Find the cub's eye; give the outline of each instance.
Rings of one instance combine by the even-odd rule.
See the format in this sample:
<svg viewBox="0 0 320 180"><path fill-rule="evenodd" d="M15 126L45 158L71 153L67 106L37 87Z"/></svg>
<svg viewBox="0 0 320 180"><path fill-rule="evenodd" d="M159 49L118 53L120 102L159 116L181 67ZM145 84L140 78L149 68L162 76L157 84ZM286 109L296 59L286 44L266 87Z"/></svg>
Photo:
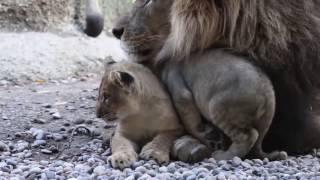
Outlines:
<svg viewBox="0 0 320 180"><path fill-rule="evenodd" d="M103 97L103 99L102 99L104 103L108 103L109 100L111 96L108 94L104 94Z"/></svg>

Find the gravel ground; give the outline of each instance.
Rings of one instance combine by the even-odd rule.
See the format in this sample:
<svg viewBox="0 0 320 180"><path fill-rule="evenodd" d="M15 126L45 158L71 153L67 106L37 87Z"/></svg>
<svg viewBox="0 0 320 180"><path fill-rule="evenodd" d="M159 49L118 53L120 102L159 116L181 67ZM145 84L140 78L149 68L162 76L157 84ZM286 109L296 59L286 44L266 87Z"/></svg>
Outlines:
<svg viewBox="0 0 320 180"><path fill-rule="evenodd" d="M97 179L118 180L123 179L132 180L137 179L142 180L157 179L162 180L181 179L192 180L201 179L220 180L229 179L233 180L240 179L268 179L272 180L281 179L296 180L311 179L316 180L320 179L320 154L307 155L299 157L291 157L287 160L270 162L266 160L242 160L238 158L228 161L217 162L213 159L208 159L200 163L192 165L180 162L172 162L166 166L160 166L153 161L138 161L132 167L121 171L110 167L106 160L110 153L109 138L115 124L107 123L95 118L95 100L100 78L93 76L78 79L70 79L59 81L51 81L44 84L35 83L27 86L0 86L0 180L5 179L17 180L24 179L77 179L82 180ZM85 127L91 130L90 134L81 128L74 132L75 127ZM76 133L70 144L71 132Z"/></svg>

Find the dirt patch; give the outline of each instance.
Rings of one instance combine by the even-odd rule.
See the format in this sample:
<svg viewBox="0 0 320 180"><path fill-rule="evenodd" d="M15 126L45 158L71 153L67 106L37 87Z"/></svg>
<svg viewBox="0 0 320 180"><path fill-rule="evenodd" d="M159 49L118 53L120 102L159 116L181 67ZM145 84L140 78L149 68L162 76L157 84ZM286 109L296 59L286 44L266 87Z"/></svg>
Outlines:
<svg viewBox="0 0 320 180"><path fill-rule="evenodd" d="M0 86L9 83L17 84L26 83L37 81L46 81L54 79L64 79L72 77L79 76L90 73L99 73L103 72L103 62L111 58L117 61L125 58L118 41L112 38L102 35L97 38L91 38L78 34L64 34L42 33L31 32L27 33L0 33L0 47L1 51L0 58Z"/></svg>

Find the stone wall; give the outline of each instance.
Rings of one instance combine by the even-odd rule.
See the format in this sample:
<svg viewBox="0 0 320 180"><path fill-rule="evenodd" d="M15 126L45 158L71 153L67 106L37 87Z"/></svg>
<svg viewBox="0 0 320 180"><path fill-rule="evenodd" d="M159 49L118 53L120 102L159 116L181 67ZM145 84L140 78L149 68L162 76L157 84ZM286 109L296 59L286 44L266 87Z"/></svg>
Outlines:
<svg viewBox="0 0 320 180"><path fill-rule="evenodd" d="M50 29L58 29L63 25L71 23L73 20L72 16L74 13L74 0L1 0L0 5L0 29L3 31L46 31Z"/></svg>
<svg viewBox="0 0 320 180"><path fill-rule="evenodd" d="M51 31L60 30L71 25L78 25L78 27L83 27L84 21L84 0L0 0L0 31L14 32L25 31ZM106 17L105 28L108 29L112 26L112 23L117 16L122 14L122 12L127 10L132 0L100 0L100 4L102 8L102 10Z"/></svg>

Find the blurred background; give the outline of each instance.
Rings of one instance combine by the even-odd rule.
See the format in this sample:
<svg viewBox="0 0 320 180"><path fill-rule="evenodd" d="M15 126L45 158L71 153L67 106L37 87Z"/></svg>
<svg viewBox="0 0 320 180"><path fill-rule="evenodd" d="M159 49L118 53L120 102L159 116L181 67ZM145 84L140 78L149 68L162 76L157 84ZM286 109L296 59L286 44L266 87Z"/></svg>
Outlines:
<svg viewBox="0 0 320 180"><path fill-rule="evenodd" d="M103 62L107 59L121 60L125 58L121 50L119 42L110 35L110 30L115 19L122 14L128 11L133 0L99 0L99 3L105 17L105 22L104 31L98 38L90 38L83 33L85 22L85 0L0 0L0 68L0 86L4 86L10 84L23 84L33 82L44 82L59 79L82 76L88 74L98 74L102 72L103 68Z"/></svg>
<svg viewBox="0 0 320 180"><path fill-rule="evenodd" d="M66 28L70 28L70 26L79 26L83 25L84 21L84 16L85 0L1 0L0 5L0 25L1 31L15 32L26 31L54 31L65 30ZM110 29L114 21L117 17L123 13L128 11L133 0L99 0L100 5L105 16L105 28L106 30Z"/></svg>

